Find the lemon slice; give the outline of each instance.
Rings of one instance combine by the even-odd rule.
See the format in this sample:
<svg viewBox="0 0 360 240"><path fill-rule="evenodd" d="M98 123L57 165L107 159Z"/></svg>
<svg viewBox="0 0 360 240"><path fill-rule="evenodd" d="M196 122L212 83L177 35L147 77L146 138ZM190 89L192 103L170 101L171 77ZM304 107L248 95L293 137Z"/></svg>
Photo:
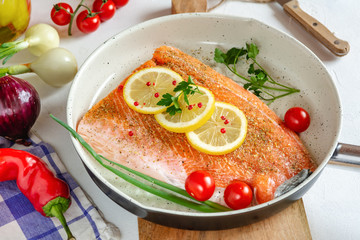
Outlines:
<svg viewBox="0 0 360 240"><path fill-rule="evenodd" d="M175 87L179 82L183 81L183 79L179 74L175 72L170 69L163 67L151 67L149 68L145 68L135 73L129 77L125 84L123 89L123 93L124 99L129 106L129 107L138 112L146 114L154 114L162 112L166 110L167 106L161 106L157 105L157 104L165 93L171 93Z"/></svg>
<svg viewBox="0 0 360 240"><path fill-rule="evenodd" d="M201 126L209 120L215 109L215 100L214 96L211 91L203 87L198 86L199 92L201 93L195 93L191 95L188 95L189 105L185 103L183 95L179 96L179 104L181 112L171 116L168 112L164 112L157 114L155 114L155 118L160 125L166 129L173 132L182 133L195 130Z"/></svg>
<svg viewBox="0 0 360 240"><path fill-rule="evenodd" d="M247 120L245 114L240 109L233 105L221 102L215 102L215 111L209 120L199 128L193 131L186 133L189 143L196 149L207 154L218 155L229 153L241 146L245 139L247 130Z"/></svg>

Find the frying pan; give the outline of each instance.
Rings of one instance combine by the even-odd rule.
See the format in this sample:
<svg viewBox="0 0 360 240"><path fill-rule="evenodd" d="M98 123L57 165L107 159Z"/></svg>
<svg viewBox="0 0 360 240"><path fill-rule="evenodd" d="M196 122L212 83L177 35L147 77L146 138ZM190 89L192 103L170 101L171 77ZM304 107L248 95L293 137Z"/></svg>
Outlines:
<svg viewBox="0 0 360 240"><path fill-rule="evenodd" d="M278 100L269 106L282 118L286 110L293 106L299 106L308 110L312 119L310 129L299 135L319 167L303 182L295 188L283 195L265 203L240 210L216 213L202 213L191 211L145 192L127 183L99 165L81 146L76 140L72 139L74 145L88 173L101 190L113 200L124 208L140 217L156 223L172 227L201 230L211 230L226 229L248 224L270 216L280 211L303 196L319 177L322 171L331 158L337 160L346 159L347 155L360 156L360 147L338 143L338 139L341 127L341 104L335 85L329 73L323 63L306 47L298 41L290 36L254 19L243 18L239 17L197 13L195 14L177 14L154 19L132 27L116 35L97 48L83 64L73 82L69 95L67 107L67 121L72 128L76 128L78 121L94 104L104 97L138 66L152 57L153 50L162 45L172 45L210 65L216 70L231 77L227 71L213 61L213 53L215 48L221 48L225 50L235 46L240 47L244 46L246 42L254 42L259 47L260 53L257 58L268 72L280 80L301 90L301 92Z"/></svg>

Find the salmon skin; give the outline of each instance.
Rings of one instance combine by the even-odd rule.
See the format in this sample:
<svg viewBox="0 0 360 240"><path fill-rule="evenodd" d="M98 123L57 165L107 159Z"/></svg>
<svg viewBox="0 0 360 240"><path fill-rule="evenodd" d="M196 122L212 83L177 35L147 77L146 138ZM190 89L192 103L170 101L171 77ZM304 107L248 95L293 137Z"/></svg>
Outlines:
<svg viewBox="0 0 360 240"><path fill-rule="evenodd" d="M142 114L130 109L124 100L122 87L127 79L123 82L107 96L92 107L82 118L79 122L77 128L78 133L99 153L112 160L174 185L184 187L185 178L192 172L198 170L205 170L211 173L220 192L231 182L238 180L248 183L253 189L257 203L264 203L274 198L274 192L278 186L304 169L316 170L316 166L297 134L287 128L279 117L265 104L257 97L227 77L217 72L200 61L176 48L168 46L161 46L154 51L153 58L137 68L134 72L147 67L161 66L169 68L178 73L186 80L190 75L196 84L207 88L212 91L216 100L233 104L244 112L248 121L247 135L243 144L233 152L221 156L210 155L200 152L191 147L184 134L167 131L158 124L153 115ZM218 195L211 199L222 203L222 196Z"/></svg>

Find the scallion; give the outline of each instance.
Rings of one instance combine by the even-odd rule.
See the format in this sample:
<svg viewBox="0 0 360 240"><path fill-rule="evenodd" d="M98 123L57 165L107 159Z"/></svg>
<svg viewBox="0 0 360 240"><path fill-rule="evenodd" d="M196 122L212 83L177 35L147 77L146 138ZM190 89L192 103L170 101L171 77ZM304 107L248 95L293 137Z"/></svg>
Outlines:
<svg viewBox="0 0 360 240"><path fill-rule="evenodd" d="M175 186L151 177L147 175L127 167L121 164L112 161L99 154L97 154L91 146L73 129L65 123L51 114L49 115L57 122L70 132L74 138L78 140L81 145L91 154L100 165L112 172L126 181L142 189L143 190L170 201L189 208L203 212L213 212L230 211L231 209L217 203L208 200L203 202L197 201L192 197L183 189L179 188ZM165 189L169 191L163 190L144 183L117 169L105 163L103 160L107 162L117 166L121 168L129 173L133 174L147 181L152 184L156 185ZM175 195L175 193L179 195Z"/></svg>

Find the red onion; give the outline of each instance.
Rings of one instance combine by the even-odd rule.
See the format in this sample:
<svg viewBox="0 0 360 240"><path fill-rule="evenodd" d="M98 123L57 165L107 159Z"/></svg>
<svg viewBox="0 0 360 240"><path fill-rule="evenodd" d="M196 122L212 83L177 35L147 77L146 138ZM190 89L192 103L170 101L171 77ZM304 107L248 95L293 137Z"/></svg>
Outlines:
<svg viewBox="0 0 360 240"><path fill-rule="evenodd" d="M37 91L32 85L22 79L11 76L5 76L0 79L0 135L14 141L23 141L27 139L29 131L34 124L39 115L41 106L40 103L40 99Z"/></svg>

